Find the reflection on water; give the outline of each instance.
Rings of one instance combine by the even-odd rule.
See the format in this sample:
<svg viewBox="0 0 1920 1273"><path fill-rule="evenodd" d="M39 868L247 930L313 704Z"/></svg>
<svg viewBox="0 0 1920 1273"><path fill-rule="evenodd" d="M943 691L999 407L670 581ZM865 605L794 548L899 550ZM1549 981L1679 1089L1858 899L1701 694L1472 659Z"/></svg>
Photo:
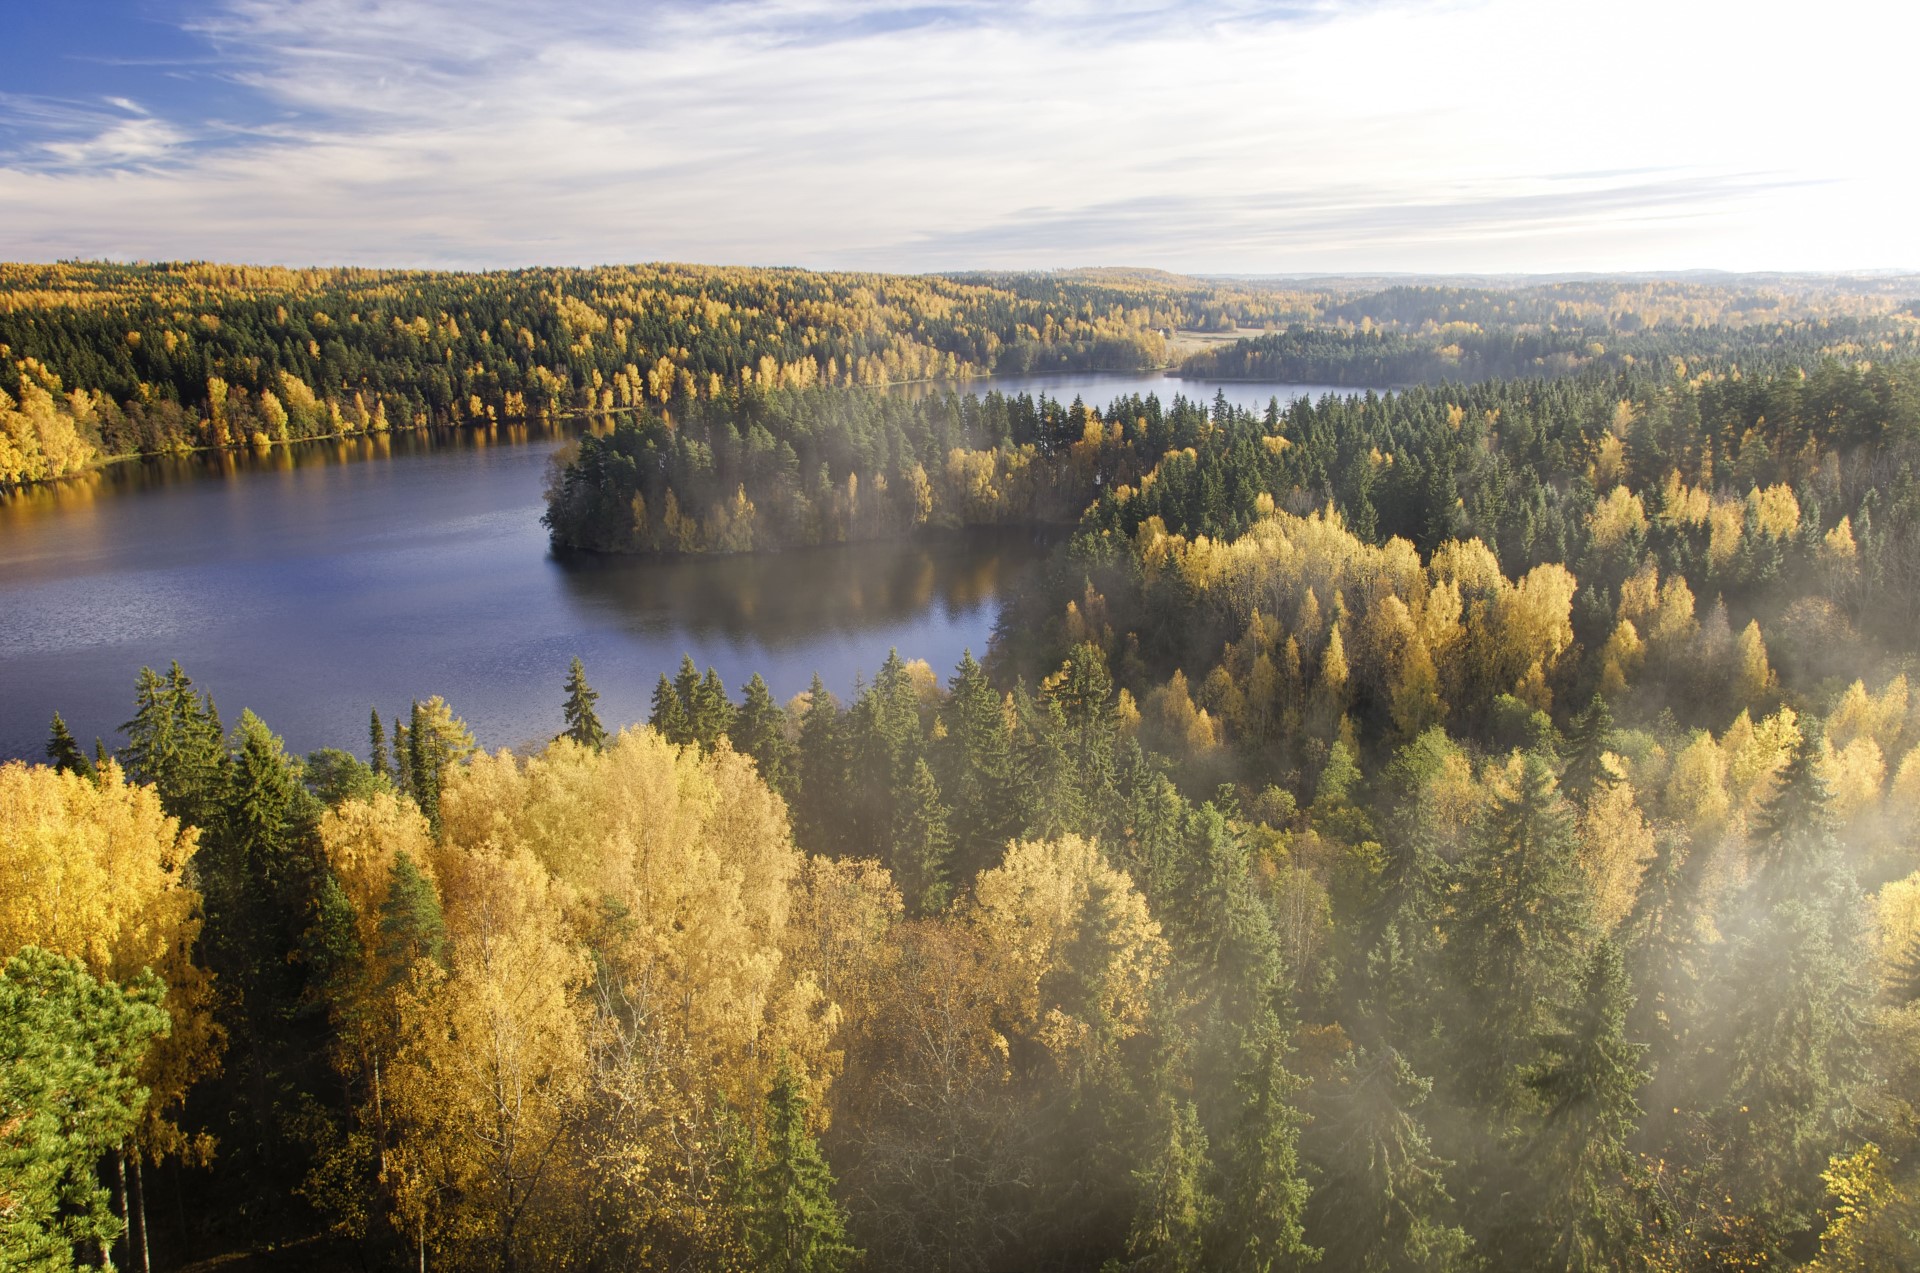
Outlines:
<svg viewBox="0 0 1920 1273"><path fill-rule="evenodd" d="M826 635L854 636L935 616L950 623L963 623L991 605L1016 572L1030 566L1059 534L985 528L908 543L867 543L746 556L654 560L569 553L555 559L570 597L583 611L633 634L647 636L678 631L699 642L748 642L770 652L810 646Z"/></svg>
<svg viewBox="0 0 1920 1273"><path fill-rule="evenodd" d="M782 699L804 688L815 671L842 693L895 647L946 676L966 648L983 653L1011 576L1045 557L1047 543L1019 533L980 533L922 542L855 545L752 557L661 560L554 558L539 520L548 456L585 426L568 422L401 433L117 464L77 480L0 497L0 757L41 757L50 716L59 709L81 739L107 738L130 716L137 669L178 658L232 720L250 706L302 752L325 744L363 750L369 705L392 714L418 695L445 694L486 746L520 745L558 732L562 682L570 657L583 658L609 725L645 719L654 682L689 653L737 690L757 670ZM1040 392L1099 404L1134 391L1212 397L1210 384L1091 372L966 386ZM1235 386L1235 401L1299 396L1297 386Z"/></svg>

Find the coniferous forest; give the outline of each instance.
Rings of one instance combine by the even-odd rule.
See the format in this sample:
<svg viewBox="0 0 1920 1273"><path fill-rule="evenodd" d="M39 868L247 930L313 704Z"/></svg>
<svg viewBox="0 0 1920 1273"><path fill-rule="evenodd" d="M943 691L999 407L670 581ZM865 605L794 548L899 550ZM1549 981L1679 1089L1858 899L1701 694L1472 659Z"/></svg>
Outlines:
<svg viewBox="0 0 1920 1273"><path fill-rule="evenodd" d="M409 703L369 703L366 734L302 756L179 664L140 672L111 746L51 721L45 763L0 765L0 1267L180 1268L253 1249L282 1267L480 1270L1675 1270L1920 1268L1920 619L1920 315L1878 284L1588 282L1502 287L1216 284L1124 274L902 278L680 268L469 275L7 266L0 334L18 482L50 479L106 455L568 409L610 417L557 459L545 512L556 552L739 553L993 525L1066 527L1047 565L1006 599L992 643L945 668L898 649L849 690L822 682L787 701L687 660L661 675L645 722L603 719L587 665L554 666L552 741L489 753L431 684ZM1175 357L1164 330L1253 333L1192 352L1195 368L1378 386L1266 409L1143 395L1098 403L889 383L1043 365L1154 366Z"/></svg>

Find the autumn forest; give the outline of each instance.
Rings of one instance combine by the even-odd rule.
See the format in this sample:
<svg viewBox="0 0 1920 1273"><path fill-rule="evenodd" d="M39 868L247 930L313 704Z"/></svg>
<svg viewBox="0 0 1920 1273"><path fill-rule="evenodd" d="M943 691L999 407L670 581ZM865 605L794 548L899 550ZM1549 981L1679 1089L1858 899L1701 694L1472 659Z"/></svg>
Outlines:
<svg viewBox="0 0 1920 1273"><path fill-rule="evenodd" d="M468 273L71 263L0 266L0 498L147 457L546 417L575 430L549 469L543 519L554 556L707 556L946 536L973 527L1047 528L1057 546L1002 599L991 642L945 667L906 647L782 701L759 674L732 685L691 658L660 671L647 720L606 719L582 659L552 665L551 740L488 750L436 686L367 707L365 732L302 755L180 661L129 675L125 726L97 742L52 718L44 760L0 767L0 1267L444 1269L1123 1271L1920 1269L1920 418L1920 284L1907 277L1205 280L1141 271L901 276L668 266ZM1162 369L1196 378L1351 387L1257 409L1170 391L1093 402L969 383L995 374Z"/></svg>

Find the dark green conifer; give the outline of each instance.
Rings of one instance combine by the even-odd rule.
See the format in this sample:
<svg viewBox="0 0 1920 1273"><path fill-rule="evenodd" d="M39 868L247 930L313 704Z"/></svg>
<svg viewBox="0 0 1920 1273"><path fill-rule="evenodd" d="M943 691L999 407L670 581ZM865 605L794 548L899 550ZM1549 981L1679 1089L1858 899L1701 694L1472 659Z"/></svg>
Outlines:
<svg viewBox="0 0 1920 1273"><path fill-rule="evenodd" d="M1324 1265L1331 1269L1370 1269L1430 1273L1470 1268L1470 1238L1450 1220L1454 1205L1444 1179L1449 1164L1434 1152L1419 1112L1433 1088L1396 1050L1386 1047L1355 1051L1342 1058L1306 1132L1305 1147L1321 1174L1307 1210L1306 1232L1324 1247Z"/></svg>
<svg viewBox="0 0 1920 1273"><path fill-rule="evenodd" d="M95 776L94 768L71 734L61 715L56 711L52 718L46 753L49 764L57 770L90 778Z"/></svg>
<svg viewBox="0 0 1920 1273"><path fill-rule="evenodd" d="M798 791L795 803L796 833L802 847L816 853L837 853L841 846L845 806L846 766L842 757L840 713L831 695L816 672L809 686L807 707L802 717L797 764Z"/></svg>
<svg viewBox="0 0 1920 1273"><path fill-rule="evenodd" d="M561 736L595 750L600 750L606 742L606 732L597 715L594 705L600 695L588 685L581 660L577 656L572 659L565 687L567 696L563 708L564 729Z"/></svg>
<svg viewBox="0 0 1920 1273"><path fill-rule="evenodd" d="M1603 761L1612 741L1613 721L1610 709L1604 697L1595 695L1588 707L1572 720L1567 741L1566 763L1561 780L1561 787L1567 797L1583 807L1617 783L1619 779Z"/></svg>
<svg viewBox="0 0 1920 1273"><path fill-rule="evenodd" d="M1234 1109L1220 1155L1219 1215L1211 1233L1205 1267L1225 1273L1266 1273L1299 1267L1318 1260L1319 1251L1307 1243L1303 1221L1310 1188L1299 1161L1298 1142L1303 1117L1294 1102L1304 1083L1285 1066L1291 1045L1275 1011L1264 1007L1254 1016L1240 1046L1234 1088Z"/></svg>
<svg viewBox="0 0 1920 1273"><path fill-rule="evenodd" d="M670 744L683 747L692 741L686 707L674 686L663 673L660 677L653 693L649 724L652 729Z"/></svg>
<svg viewBox="0 0 1920 1273"><path fill-rule="evenodd" d="M689 721L693 739L706 751L711 751L730 730L735 716L735 710L716 671L710 666L695 689L690 700Z"/></svg>
<svg viewBox="0 0 1920 1273"><path fill-rule="evenodd" d="M1127 1261L1110 1263L1109 1269L1131 1273L1203 1273L1207 1268L1207 1242L1219 1220L1220 1204L1210 1191L1211 1166L1208 1156L1208 1141L1193 1102L1168 1096L1162 1099L1148 1156L1132 1174L1139 1197L1127 1244Z"/></svg>
<svg viewBox="0 0 1920 1273"><path fill-rule="evenodd" d="M1552 1027L1577 986L1590 912L1588 883L1578 861L1572 814L1544 757L1527 755L1517 793L1498 802L1462 870L1458 908L1446 950L1455 985L1462 997L1453 1028L1459 1077L1488 1112L1498 1116L1511 1109L1521 1092L1524 1075L1535 1059L1537 1038Z"/></svg>
<svg viewBox="0 0 1920 1273"><path fill-rule="evenodd" d="M958 879L967 879L996 860L1007 840L1019 832L1017 802L1012 798L1014 785L1008 724L1003 700L969 650L949 682L949 694L941 710L946 733L936 753L942 789L952 803Z"/></svg>
<svg viewBox="0 0 1920 1273"><path fill-rule="evenodd" d="M765 1140L753 1167L743 1201L745 1234L757 1269L772 1273L838 1273L852 1266L861 1254L847 1240L844 1213L832 1196L834 1177L806 1123L807 1102L800 1078L791 1067L783 1066L766 1101Z"/></svg>
<svg viewBox="0 0 1920 1273"><path fill-rule="evenodd" d="M388 891L379 908L377 955L390 983L403 980L420 959L446 965L446 935L443 914L438 894L407 852L397 853L390 869Z"/></svg>
<svg viewBox="0 0 1920 1273"><path fill-rule="evenodd" d="M915 761L912 779L900 797L893 832L891 866L909 910L916 915L931 915L943 910L953 891L949 874L952 846L947 824L949 816L931 770L924 758Z"/></svg>
<svg viewBox="0 0 1920 1273"><path fill-rule="evenodd" d="M790 798L793 793L793 746L787 737L785 715L774 701L764 679L756 671L743 689L743 701L729 729L729 735L735 748L754 759L762 779L774 790Z"/></svg>
<svg viewBox="0 0 1920 1273"><path fill-rule="evenodd" d="M1510 1262L1596 1273L1625 1266L1641 1234L1632 1187L1638 1163L1628 1146L1642 1112L1636 1096L1649 1077L1642 1067L1646 1046L1628 1041L1624 1030L1631 999L1622 955L1612 941L1597 942L1588 963L1583 990L1560 1029L1543 1038L1543 1058L1527 1081L1542 1106L1543 1120L1531 1136L1519 1162L1525 1174L1512 1197L1525 1200L1512 1231L1503 1234L1504 1257Z"/></svg>
<svg viewBox="0 0 1920 1273"><path fill-rule="evenodd" d="M370 745L369 768L378 776L393 779L394 773L389 754L386 730L376 706L370 710L369 741Z"/></svg>

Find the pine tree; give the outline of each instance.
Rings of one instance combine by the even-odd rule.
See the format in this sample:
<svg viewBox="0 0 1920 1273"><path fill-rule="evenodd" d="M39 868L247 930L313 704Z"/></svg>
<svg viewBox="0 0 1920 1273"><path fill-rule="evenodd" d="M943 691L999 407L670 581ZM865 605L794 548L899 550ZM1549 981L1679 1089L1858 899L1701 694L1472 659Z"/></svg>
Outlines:
<svg viewBox="0 0 1920 1273"><path fill-rule="evenodd" d="M833 1177L817 1143L806 1126L807 1103L800 1078L790 1067L783 1066L766 1101L765 1144L751 1173L744 1203L744 1227L756 1268L771 1273L835 1273L850 1267L861 1255L846 1239L844 1213L832 1197Z"/></svg>
<svg viewBox="0 0 1920 1273"><path fill-rule="evenodd" d="M95 775L94 767L79 747L60 714L56 711L52 718L46 753L49 764L61 771L90 778Z"/></svg>
<svg viewBox="0 0 1920 1273"><path fill-rule="evenodd" d="M161 1005L164 988L149 970L124 987L95 979L81 962L29 945L7 958L0 970L0 1126L6 1129L0 1159L0 1268L27 1271L72 1269L77 1247L105 1258L126 1227L101 1179L101 1160L127 1144L138 1126L149 1092L140 1083L140 1065L152 1041L169 1030L168 1014Z"/></svg>
<svg viewBox="0 0 1920 1273"><path fill-rule="evenodd" d="M953 889L949 875L952 844L947 825L949 816L928 763L921 758L915 762L912 779L900 798L893 831L891 865L908 908L916 915L933 915L944 909Z"/></svg>
<svg viewBox="0 0 1920 1273"><path fill-rule="evenodd" d="M773 699L764 679L756 671L743 689L743 701L729 728L729 735L735 748L754 759L762 779L775 791L791 798L793 781L793 747L786 735L785 716Z"/></svg>
<svg viewBox="0 0 1920 1273"><path fill-rule="evenodd" d="M369 740L370 747L369 766L375 775L391 780L394 776L389 754L386 730L376 706L370 711Z"/></svg>
<svg viewBox="0 0 1920 1273"><path fill-rule="evenodd" d="M668 742L677 746L686 746L693 740L686 707L674 686L663 673L660 677L653 693L649 724L652 729Z"/></svg>
<svg viewBox="0 0 1920 1273"><path fill-rule="evenodd" d="M1506 1235L1505 1262L1595 1272L1623 1267L1642 1233L1631 1193L1636 1159L1627 1146L1642 1112L1636 1096L1649 1077L1642 1067L1646 1046L1626 1040L1626 1019L1631 1000L1623 958L1612 941L1597 943L1588 962L1583 992L1561 1028L1543 1038L1543 1059L1527 1081L1543 1107L1544 1119L1532 1134L1519 1162L1526 1176L1514 1195L1524 1208Z"/></svg>
<svg viewBox="0 0 1920 1273"><path fill-rule="evenodd" d="M595 711L594 705L600 695L588 685L581 660L577 656L572 659L565 687L567 696L563 709L564 729L561 736L566 737L583 746L598 750L605 746L606 733Z"/></svg>
<svg viewBox="0 0 1920 1273"><path fill-rule="evenodd" d="M684 738L675 740L683 745L699 742L700 738L697 730L699 723L698 715L702 682L700 674L690 654L683 654L683 660L671 685L685 720Z"/></svg>

